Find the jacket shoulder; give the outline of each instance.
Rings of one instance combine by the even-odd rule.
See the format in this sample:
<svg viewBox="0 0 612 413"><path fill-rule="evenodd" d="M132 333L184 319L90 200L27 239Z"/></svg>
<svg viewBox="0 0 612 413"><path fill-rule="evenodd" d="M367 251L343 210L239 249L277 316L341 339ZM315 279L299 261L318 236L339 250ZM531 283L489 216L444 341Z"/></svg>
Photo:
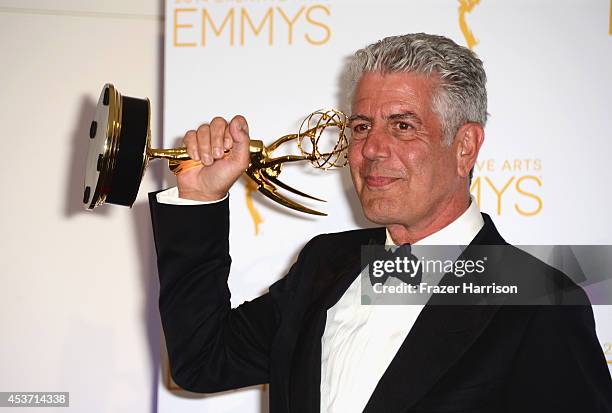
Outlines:
<svg viewBox="0 0 612 413"><path fill-rule="evenodd" d="M565 273L523 250L515 246L509 245L505 247L504 260L508 269L507 276L512 279L515 279L526 293L525 297L537 298L535 304L577 305L590 306L590 302L584 290L570 277Z"/></svg>
<svg viewBox="0 0 612 413"><path fill-rule="evenodd" d="M383 227L378 227L374 228L357 229L331 233L320 234L311 239L308 244L314 247L323 247L332 244L336 245L336 247L345 246L352 248L373 243L384 243L386 235L385 228Z"/></svg>

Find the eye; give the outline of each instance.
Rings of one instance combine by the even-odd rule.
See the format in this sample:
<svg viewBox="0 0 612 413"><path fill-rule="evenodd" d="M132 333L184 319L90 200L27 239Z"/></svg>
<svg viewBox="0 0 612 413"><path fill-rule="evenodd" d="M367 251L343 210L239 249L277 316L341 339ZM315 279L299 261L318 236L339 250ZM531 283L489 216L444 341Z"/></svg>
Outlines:
<svg viewBox="0 0 612 413"><path fill-rule="evenodd" d="M368 133L366 132L370 129L370 125L365 123L357 123L359 124L355 124L351 125L351 129L354 135L355 134L361 134Z"/></svg>
<svg viewBox="0 0 612 413"><path fill-rule="evenodd" d="M399 130L402 131L409 131L415 128L409 123L403 121L399 121L395 123L394 127Z"/></svg>

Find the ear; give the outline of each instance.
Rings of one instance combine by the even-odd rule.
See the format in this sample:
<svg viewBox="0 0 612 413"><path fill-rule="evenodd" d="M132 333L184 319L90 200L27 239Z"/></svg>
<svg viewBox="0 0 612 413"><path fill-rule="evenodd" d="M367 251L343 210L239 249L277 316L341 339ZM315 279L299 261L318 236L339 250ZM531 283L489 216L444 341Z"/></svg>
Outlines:
<svg viewBox="0 0 612 413"><path fill-rule="evenodd" d="M473 123L467 123L460 127L455 136L454 143L457 160L457 172L459 176L467 178L469 175L476 162L478 154L484 140L484 129L480 124L471 122Z"/></svg>

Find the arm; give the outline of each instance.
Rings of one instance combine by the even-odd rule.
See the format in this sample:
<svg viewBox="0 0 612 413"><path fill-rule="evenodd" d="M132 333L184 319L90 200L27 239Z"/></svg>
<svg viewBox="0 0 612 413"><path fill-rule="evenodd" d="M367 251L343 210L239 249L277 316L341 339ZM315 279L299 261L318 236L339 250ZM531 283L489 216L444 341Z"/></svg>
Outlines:
<svg viewBox="0 0 612 413"><path fill-rule="evenodd" d="M159 304L163 328L166 339L173 378L177 384L188 390L200 392L211 392L268 382L270 347L280 320L279 311L268 293L233 310L230 305L230 294L227 284L231 260L228 249L229 221L229 199L214 204L182 206L159 203L151 193L150 202L160 281L160 293Z"/></svg>
<svg viewBox="0 0 612 413"><path fill-rule="evenodd" d="M183 142L191 158L202 163L186 169L177 175L177 189L169 193L150 196L150 201L160 280L160 310L174 381L185 389L200 392L220 391L269 381L270 348L279 325L281 313L271 297L275 296L278 303L286 301L275 292L265 295L231 310L230 295L227 283L231 262L228 243L229 229L229 203L225 195L249 165L249 143L248 124L242 116L235 116L230 123L219 117L186 133ZM285 281L281 279L273 291L282 291Z"/></svg>

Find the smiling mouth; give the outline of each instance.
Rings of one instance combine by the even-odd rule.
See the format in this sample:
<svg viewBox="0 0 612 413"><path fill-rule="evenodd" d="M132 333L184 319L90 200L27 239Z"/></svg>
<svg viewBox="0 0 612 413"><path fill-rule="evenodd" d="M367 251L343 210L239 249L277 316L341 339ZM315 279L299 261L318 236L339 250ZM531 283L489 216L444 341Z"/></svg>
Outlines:
<svg viewBox="0 0 612 413"><path fill-rule="evenodd" d="M364 178L366 185L370 188L383 188L390 185L400 179L394 177L376 176L367 176Z"/></svg>

